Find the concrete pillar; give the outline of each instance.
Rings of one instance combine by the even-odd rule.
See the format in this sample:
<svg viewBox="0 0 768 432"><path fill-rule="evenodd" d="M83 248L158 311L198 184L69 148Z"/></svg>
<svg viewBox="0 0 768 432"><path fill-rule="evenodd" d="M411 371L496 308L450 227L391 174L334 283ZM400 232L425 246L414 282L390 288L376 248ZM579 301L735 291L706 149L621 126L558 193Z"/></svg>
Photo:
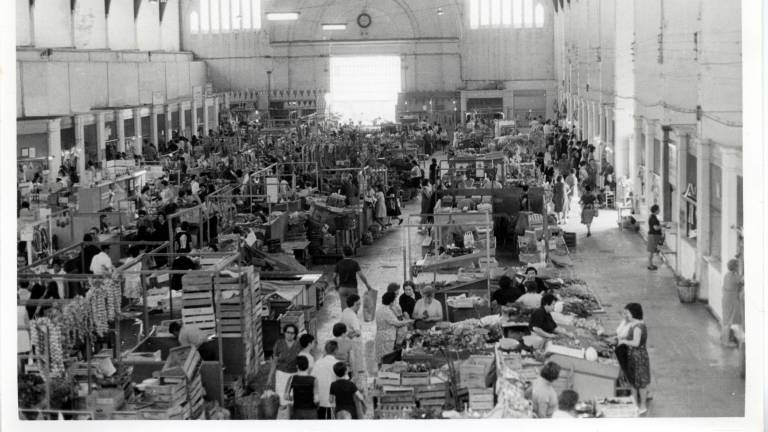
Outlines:
<svg viewBox="0 0 768 432"><path fill-rule="evenodd" d="M135 141L134 154L139 155L143 155L143 140L141 108L133 108L133 116L135 136Z"/></svg>
<svg viewBox="0 0 768 432"><path fill-rule="evenodd" d="M642 147L641 142L643 126L643 118L635 115L634 135L630 141L629 158L629 169L628 176L632 183L632 190L634 198L635 208L637 208L637 203L639 203L641 189L640 185L643 173L641 173L640 168L641 159L640 152Z"/></svg>
<svg viewBox="0 0 768 432"><path fill-rule="evenodd" d="M61 165L62 150L61 145L61 137L60 118L52 119L47 121L47 138L49 161L49 172L48 179L50 183L55 182Z"/></svg>
<svg viewBox="0 0 768 432"><path fill-rule="evenodd" d="M645 199L646 206L649 210L653 204L659 204L659 201L653 191L657 184L653 169L655 156L654 151L654 146L655 130L657 122L656 120L646 119L645 124L645 172L646 186L645 190L646 194Z"/></svg>
<svg viewBox="0 0 768 432"><path fill-rule="evenodd" d="M703 282L699 293L699 297L704 300L709 299L709 294L708 290L704 288L713 284L718 284L722 281L708 281L708 263L703 257L709 256L710 242L709 236L710 228L710 174L711 152L711 141L707 140L697 140L696 143L698 149L697 160L697 228L696 277Z"/></svg>
<svg viewBox="0 0 768 432"><path fill-rule="evenodd" d="M676 240L677 244L675 249L680 255L682 239L686 236L685 229L687 222L686 216L687 201L684 197L687 187L687 164L688 144L689 138L682 133L678 133L677 153L676 157L677 161L677 176L676 180L677 188L676 192L677 196L672 198L678 200L679 204L679 210L676 216L677 232ZM680 275L680 258L675 260L677 267L674 272ZM682 276L691 278L691 274L682 274Z"/></svg>
<svg viewBox="0 0 768 432"><path fill-rule="evenodd" d="M125 134L124 121L121 110L116 110L113 115L115 120L116 127L116 131L118 143L117 147L119 152L126 152L125 138Z"/></svg>
<svg viewBox="0 0 768 432"><path fill-rule="evenodd" d="M586 100L585 99L584 104L585 118L583 130L584 137L582 139L586 140L590 143L593 141L591 136L592 134L592 122L593 124L591 102Z"/></svg>
<svg viewBox="0 0 768 432"><path fill-rule="evenodd" d="M105 112L97 112L95 115L96 135L97 145L97 160L103 163L106 159L106 143L105 116Z"/></svg>
<svg viewBox="0 0 768 432"><path fill-rule="evenodd" d="M202 136L208 136L209 124L209 114L208 103L209 99L204 97L203 102L203 129Z"/></svg>
<svg viewBox="0 0 768 432"><path fill-rule="evenodd" d="M77 156L77 172L82 184L86 168L86 158L84 134L84 118L77 114L74 118L75 128L74 126L75 142L75 148Z"/></svg>
<svg viewBox="0 0 768 432"><path fill-rule="evenodd" d="M198 106L197 102L194 98L191 105L191 126L190 128L192 132L190 133L193 135L197 135L197 129L198 119L197 112Z"/></svg>
<svg viewBox="0 0 768 432"><path fill-rule="evenodd" d="M607 120L606 122L608 108L604 107L599 107L598 112L599 113L598 118L598 133L600 137L600 141L603 143L608 143L607 134Z"/></svg>
<svg viewBox="0 0 768 432"><path fill-rule="evenodd" d="M159 151L160 147L160 144L158 140L159 134L158 125L158 121L157 117L159 109L153 105L151 109L150 118L150 125L151 129L150 140L156 147Z"/></svg>
<svg viewBox="0 0 768 432"><path fill-rule="evenodd" d="M742 156L740 151L733 149L722 149L722 156L722 234L722 246L721 257L723 264L723 274L726 270L725 265L727 261L735 257L738 251L738 234L736 230L738 213L737 186L737 177L741 172L741 162Z"/></svg>
<svg viewBox="0 0 768 432"><path fill-rule="evenodd" d="M165 141L167 142L171 140L173 135L172 132L173 128L172 121L172 116L171 105L169 104L164 106L164 129Z"/></svg>
<svg viewBox="0 0 768 432"><path fill-rule="evenodd" d="M182 135L188 138L190 138L190 133L189 135L186 131L186 124L184 104L183 103L179 103L178 107L179 119L179 131L180 135Z"/></svg>
<svg viewBox="0 0 768 432"><path fill-rule="evenodd" d="M213 98L214 105L213 106L213 117L212 128L216 131L218 132L219 125L220 123L219 108L219 104L220 100L219 96L217 96Z"/></svg>
<svg viewBox="0 0 768 432"><path fill-rule="evenodd" d="M227 110L229 110L231 106L232 94L232 92L228 92L224 93L224 108Z"/></svg>

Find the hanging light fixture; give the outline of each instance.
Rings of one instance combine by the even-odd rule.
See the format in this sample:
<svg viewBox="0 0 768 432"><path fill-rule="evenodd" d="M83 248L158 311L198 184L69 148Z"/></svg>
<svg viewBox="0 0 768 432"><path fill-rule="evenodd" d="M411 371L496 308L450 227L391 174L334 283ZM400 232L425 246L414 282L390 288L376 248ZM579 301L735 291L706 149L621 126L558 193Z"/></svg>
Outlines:
<svg viewBox="0 0 768 432"><path fill-rule="evenodd" d="M341 30L346 30L347 25L344 23L339 23L335 24L322 24L322 30L328 31Z"/></svg>
<svg viewBox="0 0 768 432"><path fill-rule="evenodd" d="M298 20L300 13L298 12L271 12L266 14L267 21L293 21Z"/></svg>

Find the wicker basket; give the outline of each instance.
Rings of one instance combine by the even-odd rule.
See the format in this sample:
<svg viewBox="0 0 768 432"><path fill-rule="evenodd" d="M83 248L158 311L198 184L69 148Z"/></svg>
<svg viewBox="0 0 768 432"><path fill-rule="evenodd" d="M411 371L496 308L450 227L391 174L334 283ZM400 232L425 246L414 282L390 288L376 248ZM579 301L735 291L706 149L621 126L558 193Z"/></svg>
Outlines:
<svg viewBox="0 0 768 432"><path fill-rule="evenodd" d="M699 285L698 283L683 282L679 282L677 285L679 299L681 303L696 303Z"/></svg>

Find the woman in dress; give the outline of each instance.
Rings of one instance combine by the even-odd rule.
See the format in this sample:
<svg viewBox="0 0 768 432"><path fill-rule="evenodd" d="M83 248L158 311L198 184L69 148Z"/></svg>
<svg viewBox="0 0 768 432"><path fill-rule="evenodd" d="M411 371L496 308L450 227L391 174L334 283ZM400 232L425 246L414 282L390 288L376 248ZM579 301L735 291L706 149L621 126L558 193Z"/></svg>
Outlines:
<svg viewBox="0 0 768 432"><path fill-rule="evenodd" d="M402 309L398 302L393 302L391 306L392 311L395 313L396 317L400 320L405 319L404 314ZM407 327L403 326L396 329L396 345L398 345L405 339L405 335L407 331ZM400 285L396 283L390 283L387 287L387 292L393 292L397 298L400 290Z"/></svg>
<svg viewBox="0 0 768 432"><path fill-rule="evenodd" d="M593 221L595 214L595 205L596 197L593 195L591 186L587 185L585 188L585 194L581 197L580 203L582 207L581 218L581 223L587 226L587 237L591 237L591 225Z"/></svg>
<svg viewBox="0 0 768 432"><path fill-rule="evenodd" d="M627 332L627 337L618 339L618 344L627 346L626 378L633 387L640 411L641 415L647 413L647 388L650 383L650 370L649 357L647 349L647 328L643 320L643 311L641 305L637 303L630 303L625 306L624 313L624 318L628 323L629 328Z"/></svg>
<svg viewBox="0 0 768 432"><path fill-rule="evenodd" d="M385 196L383 191L383 187L380 185L376 187L376 192L375 199L376 197L375 210L375 221L380 224L383 229L387 225L386 223L387 213L385 201Z"/></svg>
<svg viewBox="0 0 768 432"><path fill-rule="evenodd" d="M387 192L386 199L386 205L387 215L390 219L395 218L399 220L398 225L403 224L403 218L400 217L402 213L401 210L400 202L398 197L397 190L393 185Z"/></svg>
<svg viewBox="0 0 768 432"><path fill-rule="evenodd" d="M721 338L721 342L724 346L735 347L736 345L731 338L731 326L735 324L743 324L743 319L740 300L743 287L743 283L741 277L738 273L739 265L739 261L735 259L731 259L727 265L728 271L724 277L723 284L722 307Z"/></svg>
<svg viewBox="0 0 768 432"><path fill-rule="evenodd" d="M648 270L656 270L659 268L653 264L653 259L654 255L659 254L659 246L661 245L662 241L663 232L661 224L658 218L659 209L659 205L652 205L650 209L651 214L648 221L648 239L647 243L648 261Z"/></svg>
<svg viewBox="0 0 768 432"><path fill-rule="evenodd" d="M562 176L557 176L556 182L553 186L553 198L554 210L558 219L558 223L566 223L567 221L566 205L567 201L567 196L569 192L568 187L565 183Z"/></svg>
<svg viewBox="0 0 768 432"><path fill-rule="evenodd" d="M375 351L378 364L381 364L382 357L394 350L397 336L397 328L406 326L412 322L412 320L399 320L392 308L396 295L394 292L386 292L382 298L382 303L383 307L377 309L376 314L376 323L377 329L375 339Z"/></svg>
<svg viewBox="0 0 768 432"><path fill-rule="evenodd" d="M285 398L287 386L290 378L298 372L296 360L302 348L297 339L298 328L292 324L287 324L283 329L283 338L278 339L273 348L272 360L268 377L267 383L271 383L273 378L275 381L275 392L280 396L280 405L286 405L288 401Z"/></svg>

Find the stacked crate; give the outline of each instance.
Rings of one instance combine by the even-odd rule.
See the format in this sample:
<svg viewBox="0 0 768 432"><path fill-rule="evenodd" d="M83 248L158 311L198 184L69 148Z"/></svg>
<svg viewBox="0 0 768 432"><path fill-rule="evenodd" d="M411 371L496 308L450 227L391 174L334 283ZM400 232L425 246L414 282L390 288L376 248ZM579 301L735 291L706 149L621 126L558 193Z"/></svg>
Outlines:
<svg viewBox="0 0 768 432"><path fill-rule="evenodd" d="M236 277L218 275L214 279L217 299L216 310L219 321L222 338L234 338L242 340L243 348L243 362L245 373L256 373L263 357L261 322L262 308L262 300L259 275L253 271L253 267L247 267Z"/></svg>
<svg viewBox="0 0 768 432"><path fill-rule="evenodd" d="M187 274L182 277L182 284L183 288L182 297L182 321L185 326L193 327L198 329L204 333L210 335L216 333L215 324L215 315L213 294L212 287L212 276L204 274Z"/></svg>
<svg viewBox="0 0 768 432"><path fill-rule="evenodd" d="M416 388L416 400L419 404L420 408L425 409L425 408L429 409L434 408L441 409L445 406L448 384L438 384L436 385L421 386Z"/></svg>

